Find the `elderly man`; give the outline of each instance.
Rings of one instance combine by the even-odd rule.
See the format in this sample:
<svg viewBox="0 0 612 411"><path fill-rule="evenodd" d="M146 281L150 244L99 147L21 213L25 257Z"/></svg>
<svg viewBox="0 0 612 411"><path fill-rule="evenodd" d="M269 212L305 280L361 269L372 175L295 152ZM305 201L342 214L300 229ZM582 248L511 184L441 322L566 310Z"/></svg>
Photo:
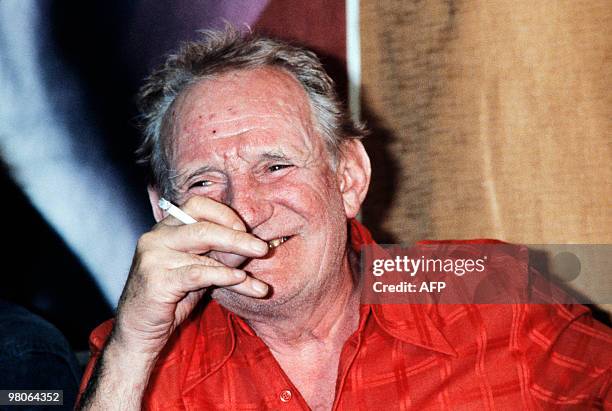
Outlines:
<svg viewBox="0 0 612 411"><path fill-rule="evenodd" d="M92 333L93 354L82 385L81 409L410 409L455 409L538 408L548 405L601 406L609 386L610 372L592 356L610 357L603 344L611 335L586 317L584 308L541 308L394 306L360 304L359 246L373 242L366 229L354 220L364 199L370 179L370 161L360 141L364 131L346 119L327 76L314 54L270 39L241 36L230 30L206 33L202 41L186 44L149 78L140 95L146 137L140 152L151 173L149 193L157 225L140 239L114 322L105 323ZM185 225L157 207L160 197L170 199L199 222ZM543 318L556 321L553 327L538 327ZM535 328L539 340L526 343Z"/></svg>

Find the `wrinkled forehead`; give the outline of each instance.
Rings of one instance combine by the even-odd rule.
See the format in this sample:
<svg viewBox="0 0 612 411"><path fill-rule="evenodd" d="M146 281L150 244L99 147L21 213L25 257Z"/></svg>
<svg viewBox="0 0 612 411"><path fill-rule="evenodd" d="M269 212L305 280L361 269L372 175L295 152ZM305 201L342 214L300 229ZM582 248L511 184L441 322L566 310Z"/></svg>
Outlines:
<svg viewBox="0 0 612 411"><path fill-rule="evenodd" d="M294 134L300 134L308 140L316 136L309 99L303 87L288 73L280 69L272 68L259 68L250 70L233 71L211 79L201 80L187 88L176 100L171 107L168 135L172 141L171 150L174 158L181 157L182 152L207 142L219 143L221 140L247 133L257 136L272 132ZM308 146L313 142L305 141Z"/></svg>

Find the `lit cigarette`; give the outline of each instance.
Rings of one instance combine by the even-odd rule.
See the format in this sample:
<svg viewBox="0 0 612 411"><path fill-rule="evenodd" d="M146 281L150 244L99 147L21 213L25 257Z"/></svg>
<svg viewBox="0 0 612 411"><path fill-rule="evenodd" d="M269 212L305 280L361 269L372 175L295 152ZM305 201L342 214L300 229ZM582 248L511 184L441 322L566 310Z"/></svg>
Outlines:
<svg viewBox="0 0 612 411"><path fill-rule="evenodd" d="M159 199L158 204L160 208L180 221L185 224L192 224L198 221L167 200L162 197Z"/></svg>

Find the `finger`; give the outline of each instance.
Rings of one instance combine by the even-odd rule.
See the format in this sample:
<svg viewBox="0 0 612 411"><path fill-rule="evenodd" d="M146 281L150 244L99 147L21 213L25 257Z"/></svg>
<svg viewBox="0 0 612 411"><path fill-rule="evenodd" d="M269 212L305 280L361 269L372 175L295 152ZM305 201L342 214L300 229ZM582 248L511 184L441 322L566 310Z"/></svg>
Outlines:
<svg viewBox="0 0 612 411"><path fill-rule="evenodd" d="M261 257L267 254L269 250L268 244L264 241L248 233L231 229L215 223L207 222L199 222L197 223L173 227L167 226L159 228L156 233L164 245L169 248L178 251L200 254L213 250L241 255L247 257Z"/></svg>
<svg viewBox="0 0 612 411"><path fill-rule="evenodd" d="M198 264L220 266L226 266L232 268L236 268L243 264L248 258L237 254L212 251L202 255L173 251L168 251L167 256L167 261L171 262L173 265L167 267L172 268L177 268L181 266L192 264Z"/></svg>
<svg viewBox="0 0 612 411"><path fill-rule="evenodd" d="M201 196L193 196L179 207L183 211L198 221L210 221L229 228L240 231L246 231L246 227L241 219L236 212L226 205L207 197ZM163 221L164 224L173 225L180 225L184 224L172 216L168 215Z"/></svg>
<svg viewBox="0 0 612 411"><path fill-rule="evenodd" d="M177 283L180 292L185 293L198 290L212 286L219 286L221 287L233 285L243 282L247 276L245 272L241 270L222 266L212 266L196 264L184 266L171 271L169 274L173 282Z"/></svg>
<svg viewBox="0 0 612 411"><path fill-rule="evenodd" d="M268 286L259 280L249 276L242 270L219 266L211 266L194 264L174 270L171 274L179 284L180 291L186 293L214 286L231 288L232 290L241 294L253 297L264 297L268 291Z"/></svg>
<svg viewBox="0 0 612 411"><path fill-rule="evenodd" d="M164 261L167 268L172 269L191 264L197 264L221 266L226 266L232 268L237 268L249 258L243 256L231 253L226 253L214 251L201 255L190 253L180 252L172 250L169 250L159 256L160 261Z"/></svg>
<svg viewBox="0 0 612 411"><path fill-rule="evenodd" d="M219 262L229 267L238 267L244 263L248 258L237 254L220 252L216 251L213 251L206 254L206 256Z"/></svg>
<svg viewBox="0 0 612 411"><path fill-rule="evenodd" d="M269 286L262 281L248 275L247 274L243 282L231 285L225 287L229 288L238 293L254 297L263 297L267 295ZM210 257L193 254L177 253L176 263L183 262L183 267L194 266L202 266L225 267L231 269L234 267L226 267L220 262ZM218 286L223 286L219 284L214 284ZM242 270L238 270L239 272L243 272Z"/></svg>
<svg viewBox="0 0 612 411"><path fill-rule="evenodd" d="M269 287L267 284L251 276L247 275L246 279L242 282L235 285L224 287L238 293L251 297L262 298L268 295Z"/></svg>
<svg viewBox="0 0 612 411"><path fill-rule="evenodd" d="M220 267L224 266L232 268L238 267L237 265L229 266L222 261L212 257L211 254L201 255L183 252L170 249L166 249L156 253L153 261L149 261L149 265L153 265L168 270L174 270L183 267L192 265L215 266Z"/></svg>

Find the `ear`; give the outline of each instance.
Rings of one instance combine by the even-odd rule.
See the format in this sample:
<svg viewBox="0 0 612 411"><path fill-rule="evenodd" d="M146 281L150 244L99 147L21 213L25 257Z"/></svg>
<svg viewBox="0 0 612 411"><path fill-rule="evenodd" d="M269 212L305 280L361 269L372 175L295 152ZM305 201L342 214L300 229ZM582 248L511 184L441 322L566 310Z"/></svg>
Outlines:
<svg viewBox="0 0 612 411"><path fill-rule="evenodd" d="M147 188L149 199L152 209L155 220L158 222L165 218L165 214L163 210L159 207L158 203L160 198L161 198L156 188L150 185Z"/></svg>
<svg viewBox="0 0 612 411"><path fill-rule="evenodd" d="M343 143L341 149L339 166L337 172L339 186L343 199L346 216L353 219L358 213L361 205L364 200L368 190L371 174L371 169L370 160L361 141L353 139Z"/></svg>

